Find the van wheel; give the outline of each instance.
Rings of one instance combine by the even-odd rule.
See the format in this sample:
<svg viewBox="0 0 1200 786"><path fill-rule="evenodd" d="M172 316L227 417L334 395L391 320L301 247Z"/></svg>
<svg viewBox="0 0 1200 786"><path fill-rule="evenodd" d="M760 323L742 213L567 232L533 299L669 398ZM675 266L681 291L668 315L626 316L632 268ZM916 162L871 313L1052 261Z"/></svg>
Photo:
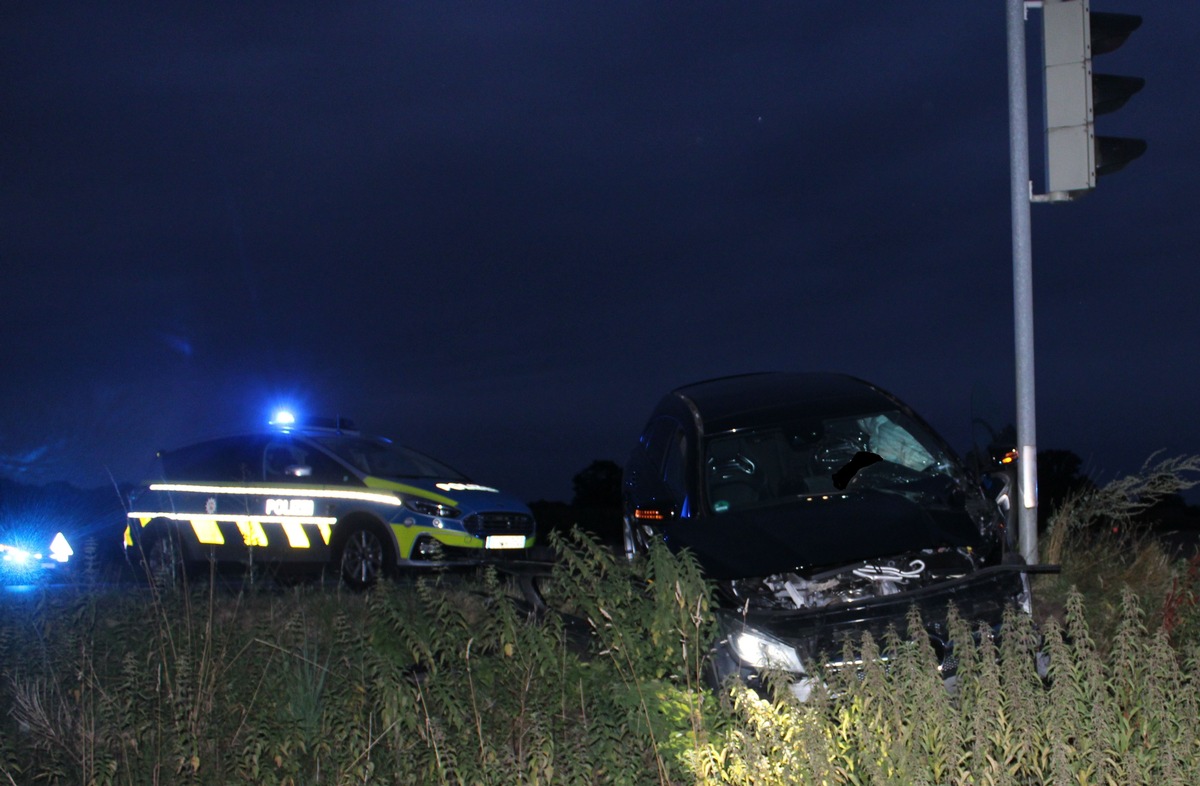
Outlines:
<svg viewBox="0 0 1200 786"><path fill-rule="evenodd" d="M628 517L624 517L622 531L622 548L624 555L627 560L632 561L640 554L644 554L647 550L640 533L633 526Z"/></svg>
<svg viewBox="0 0 1200 786"><path fill-rule="evenodd" d="M392 572L393 562L389 545L385 543L377 528L368 524L352 524L350 532L342 542L339 552L338 563L341 577L350 588L359 591L367 589Z"/></svg>

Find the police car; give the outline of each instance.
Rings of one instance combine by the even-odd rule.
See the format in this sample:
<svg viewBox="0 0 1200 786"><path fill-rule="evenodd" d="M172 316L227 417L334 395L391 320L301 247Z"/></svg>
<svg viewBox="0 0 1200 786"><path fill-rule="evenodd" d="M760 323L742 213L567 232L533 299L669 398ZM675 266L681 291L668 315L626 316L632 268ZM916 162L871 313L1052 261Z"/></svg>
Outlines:
<svg viewBox="0 0 1200 786"><path fill-rule="evenodd" d="M208 565L249 567L259 562L317 570L331 566L351 588L364 589L399 568L445 566L515 556L535 542L535 521L530 509L517 499L488 486L478 485L457 471L421 453L379 437L363 436L346 419L300 422L282 413L265 432L216 439L158 454L157 478L132 494L124 540L127 556L158 584L176 580L189 568Z"/></svg>

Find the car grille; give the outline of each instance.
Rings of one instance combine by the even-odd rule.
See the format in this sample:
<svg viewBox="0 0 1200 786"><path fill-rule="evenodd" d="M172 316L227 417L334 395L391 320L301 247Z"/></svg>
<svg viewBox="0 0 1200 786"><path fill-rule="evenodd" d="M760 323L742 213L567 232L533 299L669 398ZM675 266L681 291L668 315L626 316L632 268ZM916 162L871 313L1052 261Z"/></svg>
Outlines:
<svg viewBox="0 0 1200 786"><path fill-rule="evenodd" d="M499 512L471 514L464 518L463 523L468 532L478 537L486 537L490 535L523 535L530 536L534 534L534 519L527 514Z"/></svg>

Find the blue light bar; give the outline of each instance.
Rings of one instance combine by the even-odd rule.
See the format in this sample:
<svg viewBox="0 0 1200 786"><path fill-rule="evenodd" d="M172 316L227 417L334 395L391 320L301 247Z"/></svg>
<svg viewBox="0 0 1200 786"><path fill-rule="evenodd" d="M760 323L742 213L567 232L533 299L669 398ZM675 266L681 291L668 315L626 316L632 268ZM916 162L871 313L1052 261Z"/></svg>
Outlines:
<svg viewBox="0 0 1200 786"><path fill-rule="evenodd" d="M270 425L277 426L288 426L296 424L296 419L293 413L287 410L278 410L269 422Z"/></svg>

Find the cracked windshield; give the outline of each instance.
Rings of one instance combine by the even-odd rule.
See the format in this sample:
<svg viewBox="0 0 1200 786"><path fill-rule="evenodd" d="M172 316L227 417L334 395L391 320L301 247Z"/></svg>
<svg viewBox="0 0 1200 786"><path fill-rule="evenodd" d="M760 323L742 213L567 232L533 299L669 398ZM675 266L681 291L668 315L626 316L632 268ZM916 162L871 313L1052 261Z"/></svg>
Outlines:
<svg viewBox="0 0 1200 786"><path fill-rule="evenodd" d="M708 502L715 513L789 502L801 497L870 490L923 494L950 490L961 480L961 470L932 436L921 425L899 411L806 421L717 436L707 442L706 458Z"/></svg>

